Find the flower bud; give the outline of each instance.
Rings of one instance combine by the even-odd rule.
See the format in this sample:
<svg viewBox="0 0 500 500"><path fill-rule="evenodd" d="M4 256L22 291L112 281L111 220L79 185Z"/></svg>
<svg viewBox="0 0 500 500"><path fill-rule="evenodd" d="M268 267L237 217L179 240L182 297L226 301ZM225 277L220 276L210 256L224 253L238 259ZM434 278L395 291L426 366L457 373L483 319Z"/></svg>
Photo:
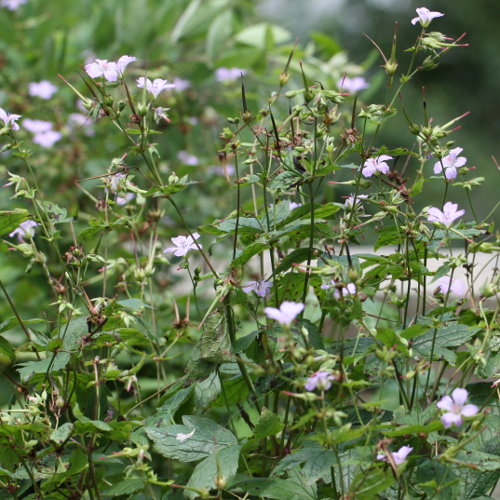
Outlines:
<svg viewBox="0 0 500 500"><path fill-rule="evenodd" d="M398 66L398 62L397 64L396 60L391 58L383 66L384 70L388 76L392 76L396 73Z"/></svg>
<svg viewBox="0 0 500 500"><path fill-rule="evenodd" d="M287 83L289 79L289 75L287 73L283 72L282 72L279 77L279 82L281 87L282 87Z"/></svg>

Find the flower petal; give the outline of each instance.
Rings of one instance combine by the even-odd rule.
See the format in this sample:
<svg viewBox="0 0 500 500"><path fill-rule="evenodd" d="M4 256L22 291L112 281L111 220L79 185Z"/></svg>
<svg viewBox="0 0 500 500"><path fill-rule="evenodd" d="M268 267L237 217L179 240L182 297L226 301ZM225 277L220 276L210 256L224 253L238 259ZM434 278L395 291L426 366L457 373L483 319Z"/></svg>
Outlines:
<svg viewBox="0 0 500 500"><path fill-rule="evenodd" d="M442 415L441 420L442 423L445 428L449 428L453 425L461 426L463 422L461 415L456 413L449 412Z"/></svg>
<svg viewBox="0 0 500 500"><path fill-rule="evenodd" d="M452 393L452 398L454 402L458 407L462 408L464 405L468 397L468 392L466 389L460 388L456 388Z"/></svg>
<svg viewBox="0 0 500 500"><path fill-rule="evenodd" d="M469 405L466 405L462 408L461 413L464 416L468 417L476 415L479 411L479 410L477 406L472 404L467 404Z"/></svg>
<svg viewBox="0 0 500 500"><path fill-rule="evenodd" d="M454 405L453 401L450 396L446 395L441 398L441 399L437 404L436 406L440 409L451 411L453 411Z"/></svg>

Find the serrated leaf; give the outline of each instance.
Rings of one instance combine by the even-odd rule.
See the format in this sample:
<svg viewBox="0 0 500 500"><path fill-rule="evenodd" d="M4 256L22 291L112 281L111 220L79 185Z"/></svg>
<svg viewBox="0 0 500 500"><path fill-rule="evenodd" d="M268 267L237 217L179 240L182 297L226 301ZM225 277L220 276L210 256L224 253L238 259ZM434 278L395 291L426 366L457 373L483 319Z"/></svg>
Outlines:
<svg viewBox="0 0 500 500"><path fill-rule="evenodd" d="M50 439L57 444L61 444L66 441L74 430L74 425L68 422L63 424L53 431L50 436Z"/></svg>
<svg viewBox="0 0 500 500"><path fill-rule="evenodd" d="M183 421L184 425L175 425L164 427L146 427L145 431L154 444L155 449L165 457L179 460L183 462L190 462L199 460L207 457L220 450L228 447L237 445L237 441L234 435L228 430L220 426L210 419L194 416L184 416Z"/></svg>
<svg viewBox="0 0 500 500"><path fill-rule="evenodd" d="M63 369L68 363L70 359L70 354L68 353L59 352L55 356L49 355L45 359L38 361L33 361L21 363L18 366L22 367L17 369L21 380L26 381L35 373L41 373L54 372Z"/></svg>
<svg viewBox="0 0 500 500"><path fill-rule="evenodd" d="M191 476L187 485L189 488L210 490L216 488L217 479L221 479L227 482L230 479L236 474L238 467L238 463L240 448L239 446L230 446L219 451L208 457L196 466ZM186 490L184 495L189 498L199 498L198 494L193 491Z"/></svg>
<svg viewBox="0 0 500 500"><path fill-rule="evenodd" d="M258 439L262 439L266 437L275 435L283 429L284 425L278 416L268 409L264 409L261 414L257 423L254 429L254 436Z"/></svg>

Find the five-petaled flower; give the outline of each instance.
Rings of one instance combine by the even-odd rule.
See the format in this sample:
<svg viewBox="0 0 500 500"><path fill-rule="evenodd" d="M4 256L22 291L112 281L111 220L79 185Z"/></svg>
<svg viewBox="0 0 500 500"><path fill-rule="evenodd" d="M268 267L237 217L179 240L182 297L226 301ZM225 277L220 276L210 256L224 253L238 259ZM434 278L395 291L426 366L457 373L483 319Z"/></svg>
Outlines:
<svg viewBox="0 0 500 500"><path fill-rule="evenodd" d="M444 16L444 14L436 11L431 11L425 7L416 8L417 16L410 21L414 26L418 21L424 29L429 26L432 20L435 18Z"/></svg>
<svg viewBox="0 0 500 500"><path fill-rule="evenodd" d="M281 325L289 326L296 317L298 315L303 311L305 307L303 303L297 303L290 301L283 301L279 308L269 307L264 308L264 311L268 318L278 321Z"/></svg>
<svg viewBox="0 0 500 500"><path fill-rule="evenodd" d="M250 281L243 284L242 289L246 294L250 294L253 290L259 297L265 297L269 294L273 284L269 281L263 280L261 281Z"/></svg>
<svg viewBox="0 0 500 500"><path fill-rule="evenodd" d="M157 78L152 81L148 78L142 77L137 78L137 87L142 88L146 87L146 90L152 94L156 99L160 93L165 90L175 88L175 84L171 83L167 83L169 81Z"/></svg>
<svg viewBox="0 0 500 500"><path fill-rule="evenodd" d="M448 428L454 425L458 426L462 425L464 416L467 417L473 416L477 414L479 410L477 406L472 404L465 404L468 397L468 390L461 388L456 388L452 393L451 397L447 395L443 396L437 404L438 408L447 411L441 417L441 421L444 427Z"/></svg>
<svg viewBox="0 0 500 500"><path fill-rule="evenodd" d="M376 158L368 158L365 162L362 171L363 176L367 177L371 177L376 171L378 171L384 174L389 173L389 167L386 161L394 158L388 155L381 155Z"/></svg>
<svg viewBox="0 0 500 500"><path fill-rule="evenodd" d="M409 446L403 446L396 452L392 452L382 453L377 455L377 460L384 461L390 463L390 461L387 455L389 453L392 458L392 460L396 466L401 464L405 461L407 457L413 450L413 448Z"/></svg>
<svg viewBox="0 0 500 500"><path fill-rule="evenodd" d="M18 241L23 242L25 237L33 238L35 232L35 228L39 224L34 221L29 219L19 224L21 225L9 234L10 238L11 237L17 236Z"/></svg>
<svg viewBox="0 0 500 500"><path fill-rule="evenodd" d="M0 108L0 120L4 121L5 126L15 131L19 130L19 125L17 124L17 120L22 117L20 116L22 115L13 114L9 114L2 108Z"/></svg>
<svg viewBox="0 0 500 500"><path fill-rule="evenodd" d="M337 380L337 377L333 374L327 371L319 371L316 372L308 378L304 386L307 391L311 392L315 390L325 391L331 388L332 381Z"/></svg>
<svg viewBox="0 0 500 500"><path fill-rule="evenodd" d="M37 97L47 100L51 99L53 95L57 92L57 87L49 81L43 80L39 82L31 82L28 87L28 93L30 96Z"/></svg>
<svg viewBox="0 0 500 500"><path fill-rule="evenodd" d="M447 202L444 206L442 211L436 207L432 207L428 209L428 215L427 220L430 222L440 223L447 227L450 227L454 221L461 217L466 211L462 209L458 211L458 205L451 202Z"/></svg>
<svg viewBox="0 0 500 500"><path fill-rule="evenodd" d="M440 293L445 295L449 292L455 295L460 296L464 296L467 291L467 287L462 281L457 279L453 279L447 276L444 276L435 281L436 290Z"/></svg>
<svg viewBox="0 0 500 500"><path fill-rule="evenodd" d="M463 148L458 147L450 150L449 154L444 157L439 161L435 162L434 167L434 173L437 174L441 173L444 170L445 179L450 180L457 178L457 169L465 165L467 161L467 158L463 156L458 156L463 150Z"/></svg>
<svg viewBox="0 0 500 500"><path fill-rule="evenodd" d="M184 256L191 250L197 250L198 248L202 248L202 244L196 244L195 241L201 236L196 232L191 235L187 236L182 235L175 237L171 238L172 243L176 246L167 248L163 252L165 253L174 252L174 255L178 257Z"/></svg>
<svg viewBox="0 0 500 500"><path fill-rule="evenodd" d="M369 87L368 82L362 77L355 77L351 78L346 76L337 81L337 87L342 90L346 90L348 93L353 94L365 89Z"/></svg>

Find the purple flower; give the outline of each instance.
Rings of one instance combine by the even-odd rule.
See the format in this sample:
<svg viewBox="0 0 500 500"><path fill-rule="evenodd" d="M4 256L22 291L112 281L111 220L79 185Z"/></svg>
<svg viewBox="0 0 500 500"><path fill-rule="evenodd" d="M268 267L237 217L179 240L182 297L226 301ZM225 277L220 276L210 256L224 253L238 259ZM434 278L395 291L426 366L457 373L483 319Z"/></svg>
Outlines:
<svg viewBox="0 0 500 500"><path fill-rule="evenodd" d="M428 208L428 215L427 220L430 222L435 222L440 223L447 227L450 227L456 219L460 218L465 212L465 210L457 210L458 205L451 202L447 202L444 206L442 211L435 207Z"/></svg>
<svg viewBox="0 0 500 500"><path fill-rule="evenodd" d="M174 77L173 83L175 87L178 92L181 92L185 90L191 86L191 82L187 80L180 78L176 77L175 79Z"/></svg>
<svg viewBox="0 0 500 500"><path fill-rule="evenodd" d="M345 76L337 81L337 87L342 90L346 90L348 93L353 94L365 89L369 87L368 82L362 77L356 77L352 78Z"/></svg>
<svg viewBox="0 0 500 500"><path fill-rule="evenodd" d="M353 205L355 197L354 194L350 194L347 198L344 204L345 207L347 208L351 208ZM363 199L367 199L368 197L368 195L358 195L356 198L356 205L359 205L361 200Z"/></svg>
<svg viewBox="0 0 500 500"><path fill-rule="evenodd" d="M179 257L184 256L191 250L196 250L199 248L203 248L201 244L196 245L195 242L200 236L196 231L192 236L190 235L186 237L182 235L175 237L171 238L172 243L176 246L167 248L163 251L164 253L173 252L175 256Z"/></svg>
<svg viewBox="0 0 500 500"><path fill-rule="evenodd" d="M434 11L430 11L427 7L421 7L416 9L417 14L418 16L412 19L411 22L414 26L418 21L424 29L429 26L432 20L432 19L444 16L444 14L439 12Z"/></svg>
<svg viewBox="0 0 500 500"><path fill-rule="evenodd" d="M95 58L95 61L85 65L85 70L90 77L93 78L103 77L109 82L114 82L118 80L119 72L118 66L116 62L109 61Z"/></svg>
<svg viewBox="0 0 500 500"><path fill-rule="evenodd" d="M35 228L39 224L34 221L28 219L20 224L20 226L10 233L9 232L9 236L12 237L17 236L18 241L23 242L25 237L33 238L35 232Z"/></svg>
<svg viewBox="0 0 500 500"><path fill-rule="evenodd" d="M450 180L457 178L457 169L465 165L467 161L467 158L462 156L458 156L463 150L463 148L458 147L451 150L449 154L434 164L434 173L437 174L441 173L444 168L445 179Z"/></svg>
<svg viewBox="0 0 500 500"><path fill-rule="evenodd" d="M195 166L199 164L199 160L196 156L191 154L186 151L183 150L178 152L177 157L184 165L193 166Z"/></svg>
<svg viewBox="0 0 500 500"><path fill-rule="evenodd" d="M389 167L386 161L394 158L388 155L381 155L376 158L368 158L365 162L364 166L362 170L362 174L366 177L370 177L377 171L381 172L381 173L385 174L389 173Z"/></svg>
<svg viewBox="0 0 500 500"><path fill-rule="evenodd" d="M17 10L20 6L28 2L26 1L28 0L1 0L0 3L0 7L4 7L8 9L9 10L13 11Z"/></svg>
<svg viewBox="0 0 500 500"><path fill-rule="evenodd" d="M408 455L413 451L413 448L409 446L403 446L396 452L388 452L392 458L395 465L399 465L403 463ZM389 459L385 453L377 454L377 460L384 461L390 463Z"/></svg>
<svg viewBox="0 0 500 500"><path fill-rule="evenodd" d="M37 97L48 100L51 99L55 92L57 92L57 87L50 82L51 81L43 80L39 82L31 82L28 87L28 93L30 96Z"/></svg>
<svg viewBox="0 0 500 500"><path fill-rule="evenodd" d="M232 81L238 79L242 75L246 75L246 70L234 67L232 68L220 67L215 70L215 77L216 81L220 82L227 81Z"/></svg>
<svg viewBox="0 0 500 500"><path fill-rule="evenodd" d="M343 296L341 297L345 297L349 295L356 295L357 289L355 284L353 283L349 283L344 287L342 287L340 293L337 287L334 291L334 296L337 300L340 299L341 295Z"/></svg>
<svg viewBox="0 0 500 500"><path fill-rule="evenodd" d="M157 78L152 81L148 78L142 77L137 78L137 87L142 88L146 87L147 91L151 93L156 99L160 93L165 90L175 88L175 85L172 83L168 83L168 81L163 79Z"/></svg>
<svg viewBox="0 0 500 500"><path fill-rule="evenodd" d="M119 206L123 206L127 204L129 204L127 203L135 198L135 194L133 193L125 193L124 196L117 196L115 201Z"/></svg>
<svg viewBox="0 0 500 500"><path fill-rule="evenodd" d="M272 283L268 281L263 280L261 281L250 281L242 285L242 291L249 295L252 291L256 293L259 297L265 297L269 294L272 287Z"/></svg>
<svg viewBox="0 0 500 500"><path fill-rule="evenodd" d="M62 138L62 134L60 132L52 130L48 130L48 131L35 134L33 138L34 143L46 148L50 148L57 142Z"/></svg>
<svg viewBox="0 0 500 500"><path fill-rule="evenodd" d="M466 389L460 388L456 388L452 393L451 397L447 395L443 396L437 404L437 408L447 411L441 416L441 421L444 427L448 428L453 425L460 426L463 422L463 416L468 417L476 415L479 410L476 405L470 404L464 405L468 397L468 393Z"/></svg>
<svg viewBox="0 0 500 500"><path fill-rule="evenodd" d="M303 311L305 307L303 303L297 303L289 301L283 301L279 308L267 307L263 309L268 318L278 321L281 325L289 326L296 317L299 314Z"/></svg>
<svg viewBox="0 0 500 500"><path fill-rule="evenodd" d="M34 134L43 133L52 130L53 126L52 122L48 121L35 119L25 118L22 123L23 127L30 132Z"/></svg>
<svg viewBox="0 0 500 500"><path fill-rule="evenodd" d="M292 201L289 201L289 211L291 211L302 206L302 205L303 204Z"/></svg>
<svg viewBox="0 0 500 500"><path fill-rule="evenodd" d="M0 120L2 120L3 121L5 126L10 128L15 131L19 130L19 125L16 123L19 118L21 118L21 115L13 114L9 114L2 108L0 108Z"/></svg>
<svg viewBox="0 0 500 500"><path fill-rule="evenodd" d="M137 58L132 56L124 55L123 55L116 61L116 65L118 73L122 76L124 72L127 65L137 60Z"/></svg>
<svg viewBox="0 0 500 500"><path fill-rule="evenodd" d="M329 390L332 384L331 382L337 380L337 377L333 374L327 371L320 371L316 372L308 378L304 386L305 389L310 392L316 390L324 391Z"/></svg>
<svg viewBox="0 0 500 500"><path fill-rule="evenodd" d="M446 295L449 291L453 294L459 296L463 296L467 293L467 288L465 284L460 280L456 279L452 279L448 276L444 276L436 280L435 284L439 290L440 293Z"/></svg>

